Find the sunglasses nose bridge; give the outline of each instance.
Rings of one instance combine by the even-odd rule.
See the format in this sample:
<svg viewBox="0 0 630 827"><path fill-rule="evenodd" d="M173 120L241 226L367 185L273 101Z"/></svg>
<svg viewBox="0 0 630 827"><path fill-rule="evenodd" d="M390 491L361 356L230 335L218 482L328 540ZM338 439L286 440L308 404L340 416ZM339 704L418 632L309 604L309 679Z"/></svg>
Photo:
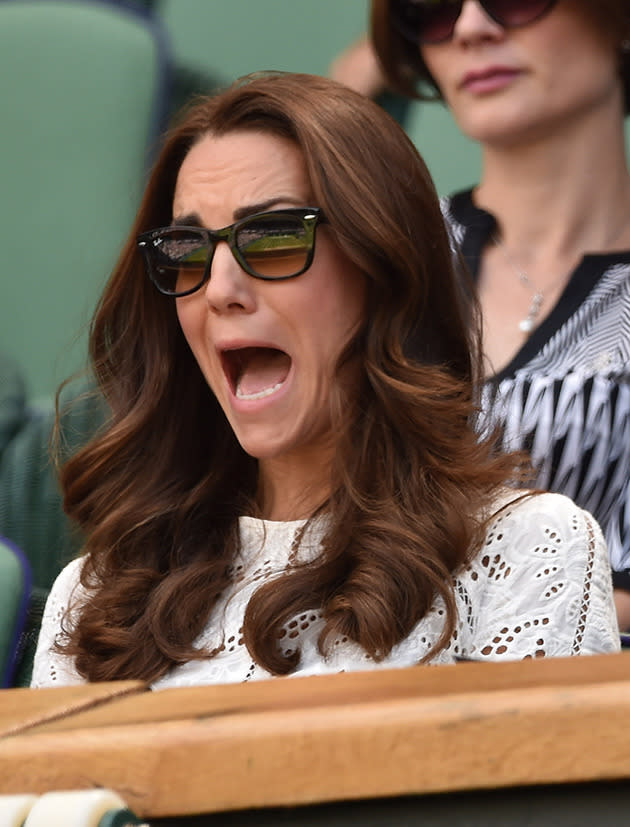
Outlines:
<svg viewBox="0 0 630 827"><path fill-rule="evenodd" d="M487 4L481 0L464 0L459 4L459 10L456 18L453 24L453 37L468 37L478 35L486 36L490 30L495 34L497 30L501 30L504 28L487 7Z"/></svg>
<svg viewBox="0 0 630 827"><path fill-rule="evenodd" d="M220 260L218 263L222 269L226 266L230 268L235 267L241 274L246 275L239 257L236 245L235 234L233 225L217 231L209 231L208 256L206 266L206 285L212 278L212 270L218 255Z"/></svg>
<svg viewBox="0 0 630 827"><path fill-rule="evenodd" d="M399 0L401 12L398 18L395 13L391 20L407 40L426 45L444 43L454 38L469 39L501 37L505 30L530 25L546 15L556 4L558 0L423 0ZM417 17L405 18L404 8L418 9ZM408 8L405 3L411 4Z"/></svg>
<svg viewBox="0 0 630 827"><path fill-rule="evenodd" d="M237 259L227 238L223 238L214 240L212 253L209 257L207 265L206 278L202 289L208 306L214 314L219 314L236 311L253 312L257 304L255 280L250 277Z"/></svg>
<svg viewBox="0 0 630 827"><path fill-rule="evenodd" d="M212 251L210 257L209 267L211 267L217 248L222 243L226 245L232 259L242 271L244 269L240 251L237 245L237 227L235 223L218 231L213 231L211 234Z"/></svg>

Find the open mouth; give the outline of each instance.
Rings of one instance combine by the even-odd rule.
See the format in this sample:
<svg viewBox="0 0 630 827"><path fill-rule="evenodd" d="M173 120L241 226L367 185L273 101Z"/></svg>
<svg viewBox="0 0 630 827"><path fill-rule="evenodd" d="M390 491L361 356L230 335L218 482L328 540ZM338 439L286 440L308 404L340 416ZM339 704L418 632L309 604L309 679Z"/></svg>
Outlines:
<svg viewBox="0 0 630 827"><path fill-rule="evenodd" d="M224 372L235 396L240 399L249 400L261 399L272 394L280 388L288 376L291 365L291 357L284 351L270 347L246 347L222 351L221 355Z"/></svg>

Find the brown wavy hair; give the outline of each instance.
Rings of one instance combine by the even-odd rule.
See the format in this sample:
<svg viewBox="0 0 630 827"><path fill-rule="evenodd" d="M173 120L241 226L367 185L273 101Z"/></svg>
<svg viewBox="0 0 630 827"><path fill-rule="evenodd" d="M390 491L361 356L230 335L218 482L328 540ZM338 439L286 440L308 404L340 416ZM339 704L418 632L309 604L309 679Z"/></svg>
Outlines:
<svg viewBox="0 0 630 827"><path fill-rule="evenodd" d="M403 0L371 0L371 37L377 56L392 89L408 97L426 100L442 100L441 93L422 58L419 46L409 41L392 24L392 9ZM624 110L627 116L630 112L630 50L622 48L630 39L630 12L627 0L579 0L573 0L591 20L618 43L620 72L624 89Z"/></svg>
<svg viewBox="0 0 630 827"><path fill-rule="evenodd" d="M206 135L222 136L236 130L255 130L291 139L302 149L317 206L325 211L335 242L366 276L367 309L364 322L338 363L356 357L360 368L359 389L339 381L332 411L335 447L321 556L311 564L296 566L254 592L244 619L244 641L254 659L273 674L289 674L299 663L299 651L285 657L277 643L282 626L299 612L320 607L326 622L319 648L341 634L353 639L378 660L410 632L440 594L446 604L446 623L437 650L447 645L457 620L452 576L478 548L484 527L480 515L512 472L512 458L495 455L493 443L477 439L473 425L480 350L473 298L455 273L449 240L430 175L409 138L379 106L335 82L316 76L274 73L245 78L217 96L198 100L165 138L131 232L92 321L90 345L93 370L111 413L103 431L62 467L65 508L87 536L81 579L91 597L65 620L67 638L61 650L76 657L77 670L89 680L156 679L178 663L215 654L196 650L192 643L207 623L217 598L230 585L230 565L239 547L238 516L255 512L257 462L243 451L188 348L177 320L175 302L159 294L148 280L134 239L140 232L170 223L176 176L190 147Z"/></svg>

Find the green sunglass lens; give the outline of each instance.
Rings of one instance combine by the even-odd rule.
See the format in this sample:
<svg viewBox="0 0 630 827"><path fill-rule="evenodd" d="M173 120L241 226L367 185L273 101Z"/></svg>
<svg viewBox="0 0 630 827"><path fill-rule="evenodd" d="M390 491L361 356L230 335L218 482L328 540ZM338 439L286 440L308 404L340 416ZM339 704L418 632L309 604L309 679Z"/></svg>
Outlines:
<svg viewBox="0 0 630 827"><path fill-rule="evenodd" d="M311 246L311 238L301 221L291 216L263 216L243 226L237 231L236 246L250 268L259 275L269 278L280 278L294 275L302 271L307 262Z"/></svg>
<svg viewBox="0 0 630 827"><path fill-rule="evenodd" d="M155 256L153 272L155 281L162 290L171 293L179 293L194 289L203 281L204 274L209 252L205 237L188 232L176 231L164 236L154 248Z"/></svg>

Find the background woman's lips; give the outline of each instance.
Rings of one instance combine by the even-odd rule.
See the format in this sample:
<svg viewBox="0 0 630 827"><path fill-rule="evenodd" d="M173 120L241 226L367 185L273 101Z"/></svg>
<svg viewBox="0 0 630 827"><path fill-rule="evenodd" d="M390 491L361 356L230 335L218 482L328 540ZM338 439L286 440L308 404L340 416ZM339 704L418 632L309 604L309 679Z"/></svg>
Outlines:
<svg viewBox="0 0 630 827"><path fill-rule="evenodd" d="M510 83L520 72L516 69L508 67L496 66L477 72L470 72L463 77L460 87L470 92L479 93L494 91L502 88Z"/></svg>

